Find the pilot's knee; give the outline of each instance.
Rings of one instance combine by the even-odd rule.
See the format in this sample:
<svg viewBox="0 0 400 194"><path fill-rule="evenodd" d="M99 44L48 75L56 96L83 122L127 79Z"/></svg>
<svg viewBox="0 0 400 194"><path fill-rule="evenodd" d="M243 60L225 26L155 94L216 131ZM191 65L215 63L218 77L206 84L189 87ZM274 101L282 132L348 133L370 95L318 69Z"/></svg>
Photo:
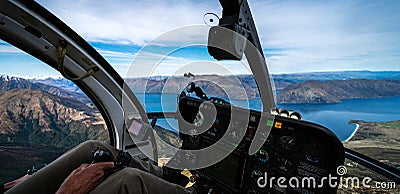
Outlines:
<svg viewBox="0 0 400 194"><path fill-rule="evenodd" d="M129 179L136 179L140 178L141 174L142 173L144 172L140 170L135 168L125 168L123 169L118 173L122 176L125 177L129 177Z"/></svg>
<svg viewBox="0 0 400 194"><path fill-rule="evenodd" d="M82 147L91 146L98 144L102 143L101 142L97 140L87 140L83 142L78 145L78 147Z"/></svg>
<svg viewBox="0 0 400 194"><path fill-rule="evenodd" d="M143 186L145 180L144 180L147 176L151 176L151 175L136 168L131 168L127 167L129 168L125 168L120 171L120 176L124 177L125 181L130 184L135 184L139 186L138 184L142 184L140 185Z"/></svg>
<svg viewBox="0 0 400 194"><path fill-rule="evenodd" d="M146 186L145 188L143 177L142 177L144 172L138 169L134 168L124 168L118 172L118 176L124 186L128 186L131 188L135 188L135 192L132 193L145 193L147 192L142 192L146 190Z"/></svg>
<svg viewBox="0 0 400 194"><path fill-rule="evenodd" d="M95 140L85 140L87 141L80 143L77 147L76 145L76 149L83 150L87 150L85 149L92 150L93 150L93 148L102 144L101 141Z"/></svg>

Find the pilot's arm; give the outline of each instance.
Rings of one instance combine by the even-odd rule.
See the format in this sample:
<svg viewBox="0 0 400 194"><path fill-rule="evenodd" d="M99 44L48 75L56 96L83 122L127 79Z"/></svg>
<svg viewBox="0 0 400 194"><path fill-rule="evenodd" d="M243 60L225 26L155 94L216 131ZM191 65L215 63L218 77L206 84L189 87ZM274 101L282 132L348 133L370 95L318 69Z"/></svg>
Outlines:
<svg viewBox="0 0 400 194"><path fill-rule="evenodd" d="M179 185L168 182L164 176L163 168L157 166L147 162L136 159L132 159L128 167L114 173L103 180L103 176L104 170L108 169L111 165L96 164L91 166L82 164L90 164L93 160L93 154L92 150L97 147L109 151L115 158L120 151L113 147L100 142L91 140L83 143L77 146L60 157L42 169L35 173L29 178L7 191L6 193L54 193L58 192L61 193L69 192L62 187L72 186L83 187L78 189L89 190L94 187L90 193L122 193L126 192L133 193L140 193L144 192L151 193L189 193L193 192ZM87 172L92 173L100 173L98 174L91 174L89 179L90 183L85 180Z"/></svg>

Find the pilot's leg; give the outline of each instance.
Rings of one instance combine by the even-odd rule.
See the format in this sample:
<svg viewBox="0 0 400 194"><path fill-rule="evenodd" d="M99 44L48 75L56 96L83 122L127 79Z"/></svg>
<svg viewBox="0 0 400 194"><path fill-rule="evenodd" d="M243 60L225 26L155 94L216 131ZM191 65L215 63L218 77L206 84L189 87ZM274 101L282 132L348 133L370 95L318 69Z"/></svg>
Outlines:
<svg viewBox="0 0 400 194"><path fill-rule="evenodd" d="M155 194L162 193L193 193L193 191L172 183L170 183L154 175L135 168L125 168L111 175L93 190L92 190L91 194L102 193L108 193L112 194L116 193L120 194L143 193Z"/></svg>
<svg viewBox="0 0 400 194"><path fill-rule="evenodd" d="M35 173L24 181L14 187L5 193L55 193L66 178L72 171L84 163L91 163L93 159L93 155L92 150L97 147L107 150L114 154L118 154L118 151L114 148L112 146L106 145L98 141L90 140L82 143L64 154L41 170Z"/></svg>
<svg viewBox="0 0 400 194"><path fill-rule="evenodd" d="M84 142L67 152L51 163L44 168L37 172L27 179L6 192L9 193L55 193L66 178L70 173L84 163L91 163L93 159L93 154L92 150L98 147L107 150L111 153L116 157L118 154L118 150L112 146L104 144L99 141L91 140ZM130 166L153 174L157 176L162 177L162 171L159 167L146 162L140 160L132 159Z"/></svg>

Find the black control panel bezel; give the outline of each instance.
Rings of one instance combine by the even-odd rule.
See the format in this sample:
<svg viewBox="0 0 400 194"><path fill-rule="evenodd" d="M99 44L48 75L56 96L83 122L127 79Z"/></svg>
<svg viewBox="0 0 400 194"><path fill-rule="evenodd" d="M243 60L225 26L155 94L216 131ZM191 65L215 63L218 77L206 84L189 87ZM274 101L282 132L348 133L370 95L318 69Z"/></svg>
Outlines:
<svg viewBox="0 0 400 194"><path fill-rule="evenodd" d="M207 168L197 170L197 173L207 180L207 184L222 193L241 193L255 190L256 193L271 190L281 191L279 188L271 188L261 189L254 186L254 182L250 182L253 168L256 166L261 171L271 173L268 175L285 177L294 176L312 175L315 176L332 174L336 175L336 168L344 163L344 149L342 144L335 134L325 127L314 123L277 116L252 110L248 110L234 106L228 103L212 103L216 111L213 122L223 116L224 123L215 124L205 132L197 136L194 144L190 139L194 137L180 132L181 139L183 139L182 149L200 149L211 145L219 140L221 136L226 132L226 123L230 122L229 118L234 110L237 116L236 119L248 120L248 124L246 129L239 129L245 133L244 137L235 148L231 155L235 155L240 156L240 168L236 174L234 185L228 183L219 177L209 173ZM194 127L189 125L194 119L198 111L205 105L210 105L210 102L190 97L182 97L179 102L178 110L181 116L178 119L180 130L186 130ZM256 133L264 131L268 132L271 130L267 139L261 139L260 141L264 142L260 149L268 150L269 154L268 159L270 160L268 164L256 161L258 153L253 154L249 154L249 147L255 138L264 138ZM301 193L318 191L317 192L335 193L337 188L322 188L317 190L293 189L285 190L286 192ZM294 138L298 141L300 148L285 148L289 145L281 145L278 141L283 142L290 141L290 138ZM283 162L293 162L296 167L290 173L277 168L286 169L278 164ZM308 168L319 169L314 172L310 172L301 168ZM239 114L248 115L250 118L245 118ZM320 152L313 152L316 148ZM211 132L211 130L216 130L219 132ZM307 148L312 153L308 154ZM314 155L319 155L317 160ZM228 141L226 146L230 146Z"/></svg>

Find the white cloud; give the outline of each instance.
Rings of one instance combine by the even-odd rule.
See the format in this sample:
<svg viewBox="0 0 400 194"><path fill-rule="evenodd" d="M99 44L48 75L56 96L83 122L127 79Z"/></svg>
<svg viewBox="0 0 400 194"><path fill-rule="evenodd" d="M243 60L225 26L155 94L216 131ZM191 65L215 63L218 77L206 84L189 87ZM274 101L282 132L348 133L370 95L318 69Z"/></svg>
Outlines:
<svg viewBox="0 0 400 194"><path fill-rule="evenodd" d="M265 49L268 54L273 56L268 59L271 69L275 73L306 71L365 69L376 70L400 70L400 56L398 52L400 48L400 23L396 21L400 20L400 1L364 1L354 0L352 1L320 1L316 2L310 1L251 1L250 5L252 9L262 43L264 48L280 48L276 51Z"/></svg>
<svg viewBox="0 0 400 194"><path fill-rule="evenodd" d="M43 0L39 2L59 17L66 23L89 41L125 44L132 44L141 45L163 33L182 26L199 24L203 24L203 17L206 12L221 12L218 1L212 1L205 3L201 1L194 2L177 0L169 1L152 1L148 0L138 1L116 0L86 1ZM186 37L177 37L176 41Z"/></svg>
<svg viewBox="0 0 400 194"><path fill-rule="evenodd" d="M97 50L103 57L118 58L124 58L131 59L136 55L128 52L118 52L109 50L97 49Z"/></svg>
<svg viewBox="0 0 400 194"><path fill-rule="evenodd" d="M20 54L24 53L24 52L17 48L1 40L0 41L0 53L18 54Z"/></svg>
<svg viewBox="0 0 400 194"><path fill-rule="evenodd" d="M400 69L400 57L398 52L400 48L400 1L385 1L363 0L341 1L271 1L249 0L255 21L262 44L268 55L272 55L268 60L272 73L281 72L327 70L370 69L374 70L385 69ZM160 35L181 26L203 24L203 17L205 13L211 12L221 15L221 9L217 0L211 1L189 1L185 0L159 1L144 0L140 1L112 0L91 1L87 0L79 1L41 0L40 3L51 10L86 39L93 42L99 42L115 44L132 44L141 46ZM163 43L179 43L184 44L203 41L207 35L201 31L182 31L166 38Z"/></svg>

